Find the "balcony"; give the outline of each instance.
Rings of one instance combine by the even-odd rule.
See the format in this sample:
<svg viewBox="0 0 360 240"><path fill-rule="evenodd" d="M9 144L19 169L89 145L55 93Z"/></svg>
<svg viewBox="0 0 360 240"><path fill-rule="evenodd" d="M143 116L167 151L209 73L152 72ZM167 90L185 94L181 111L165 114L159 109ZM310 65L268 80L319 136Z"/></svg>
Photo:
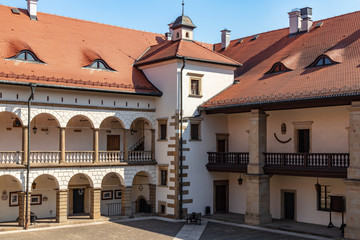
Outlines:
<svg viewBox="0 0 360 240"><path fill-rule="evenodd" d="M152 159L152 151L128 151L128 159L126 160L124 151L99 151L97 161L95 161L95 151L65 151L65 161L61 161L61 151L30 151L30 162L32 166L49 166L62 164L66 164L70 166L79 165L97 164L98 165L106 165L110 164L115 165L119 164L119 165L154 164L157 162ZM24 158L24 151L0 151L0 168L5 167L18 166L26 163L22 160L26 158Z"/></svg>
<svg viewBox="0 0 360 240"><path fill-rule="evenodd" d="M246 173L247 171L247 165L249 162L249 153L233 152L208 152L208 163L206 166L209 171L228 172L237 172Z"/></svg>
<svg viewBox="0 0 360 240"><path fill-rule="evenodd" d="M288 175L295 176L304 176L322 177L347 178L347 169L349 166L350 158L348 153L264 153L265 157L265 161L264 172L268 174ZM247 165L249 162L249 154L241 152L241 153L232 152L227 153L217 152L208 152L208 163L206 166L209 171L226 172L234 172L247 173Z"/></svg>
<svg viewBox="0 0 360 240"><path fill-rule="evenodd" d="M348 153L265 153L265 162L264 171L269 174L290 175L304 176L325 177L330 177L347 178L347 169L349 166L350 158Z"/></svg>

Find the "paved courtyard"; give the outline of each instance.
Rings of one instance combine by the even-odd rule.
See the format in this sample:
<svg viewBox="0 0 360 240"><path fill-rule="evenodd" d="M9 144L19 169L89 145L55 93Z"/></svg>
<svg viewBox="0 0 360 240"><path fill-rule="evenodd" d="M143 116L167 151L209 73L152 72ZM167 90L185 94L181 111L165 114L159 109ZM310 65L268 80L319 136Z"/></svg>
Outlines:
<svg viewBox="0 0 360 240"><path fill-rule="evenodd" d="M147 219L145 220L113 222L105 222L73 226L42 229L35 229L28 231L19 231L11 233L0 232L0 239L3 240L9 239L14 240L26 240L30 239L39 240L61 240L84 239L89 240L93 239L100 240L104 239L109 240L127 239L142 240L173 240L185 224L181 222L174 222L164 221L157 219ZM201 240L214 239L218 240L235 239L274 239L283 240L290 239L295 240L302 239L306 239L299 236L293 236L279 233L239 227L213 222L208 222L206 227L200 238ZM313 239L323 239L314 237ZM200 226L193 225L195 228ZM189 239L196 239L194 238L186 238Z"/></svg>

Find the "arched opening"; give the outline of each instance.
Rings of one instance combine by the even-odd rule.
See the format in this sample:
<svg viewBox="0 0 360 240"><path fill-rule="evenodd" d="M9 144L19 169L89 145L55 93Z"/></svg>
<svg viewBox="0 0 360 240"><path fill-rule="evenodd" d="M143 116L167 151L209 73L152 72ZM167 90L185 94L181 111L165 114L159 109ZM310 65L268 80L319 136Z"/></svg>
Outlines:
<svg viewBox="0 0 360 240"><path fill-rule="evenodd" d="M31 187L31 196L30 200L31 208L31 212L33 212L37 219L43 222L47 222L50 219L51 222L55 222L56 214L56 191L60 188L57 180L53 175L44 174L39 176L32 182Z"/></svg>
<svg viewBox="0 0 360 240"><path fill-rule="evenodd" d="M102 187L101 198L101 215L110 216L111 216L121 215L122 194L124 190L124 182L122 178L119 174L115 173L111 172L113 173L108 173L103 179L101 189Z"/></svg>
<svg viewBox="0 0 360 240"><path fill-rule="evenodd" d="M99 131L99 162L118 162L124 160L124 145L125 129L123 124L118 118L114 117L108 117L102 121Z"/></svg>
<svg viewBox="0 0 360 240"><path fill-rule="evenodd" d="M154 152L155 136L152 127L151 123L146 119L142 118L138 118L133 121L130 128L130 133L128 138L129 154L129 162L136 161L150 161L154 160Z"/></svg>
<svg viewBox="0 0 360 240"><path fill-rule="evenodd" d="M30 145L30 159L31 163L58 163L60 158L60 148L59 150L60 142L60 136L59 138L60 130L60 125L57 119L53 115L46 113L41 113L33 118L31 122L30 137L31 138Z"/></svg>
<svg viewBox="0 0 360 240"><path fill-rule="evenodd" d="M153 209L152 208L150 198L151 193L149 193L153 190L150 188L150 178L148 173L143 171L142 172L138 172L134 177L132 184L132 207L133 213L151 213Z"/></svg>
<svg viewBox="0 0 360 240"><path fill-rule="evenodd" d="M68 185L69 193L69 198L68 202L69 206L68 212L69 210L69 215L80 216L89 215L90 213L90 197L91 192L90 190L93 186L93 184L90 178L90 177L85 174L79 174L81 173L74 175L70 180Z"/></svg>
<svg viewBox="0 0 360 240"><path fill-rule="evenodd" d="M0 176L0 207L1 211L0 218L0 222L4 223L5 222L14 222L18 220L19 214L19 207L20 203L19 198L19 193L22 192L22 185L18 179L13 176L9 175L2 175L4 176Z"/></svg>
<svg viewBox="0 0 360 240"><path fill-rule="evenodd" d="M93 162L94 156L94 134L93 123L86 117L82 115L77 115L70 119L66 127L65 141L66 155L66 162Z"/></svg>
<svg viewBox="0 0 360 240"><path fill-rule="evenodd" d="M23 125L20 118L14 113L5 111L6 112L0 112L0 163L13 164L17 164L21 163L23 157L22 138L23 140L22 133Z"/></svg>

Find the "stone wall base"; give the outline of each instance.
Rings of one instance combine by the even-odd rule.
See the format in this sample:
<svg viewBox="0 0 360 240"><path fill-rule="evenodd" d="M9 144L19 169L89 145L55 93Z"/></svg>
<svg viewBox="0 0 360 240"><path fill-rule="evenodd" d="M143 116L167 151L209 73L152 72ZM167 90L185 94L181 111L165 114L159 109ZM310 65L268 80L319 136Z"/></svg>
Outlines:
<svg viewBox="0 0 360 240"><path fill-rule="evenodd" d="M345 238L348 239L360 239L360 180L347 180L345 181L346 187L346 217Z"/></svg>

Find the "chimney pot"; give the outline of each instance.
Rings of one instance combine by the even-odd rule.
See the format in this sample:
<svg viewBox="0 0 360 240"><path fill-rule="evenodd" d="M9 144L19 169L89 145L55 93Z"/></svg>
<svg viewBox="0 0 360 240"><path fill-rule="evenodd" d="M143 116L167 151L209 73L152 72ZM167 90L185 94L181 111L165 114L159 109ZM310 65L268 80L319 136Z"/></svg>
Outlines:
<svg viewBox="0 0 360 240"><path fill-rule="evenodd" d="M308 32L312 26L313 23L312 18L312 8L308 7L307 7L300 9L301 13L301 32Z"/></svg>
<svg viewBox="0 0 360 240"><path fill-rule="evenodd" d="M231 31L225 28L225 29L221 31L222 35L221 33L221 47L222 49L226 49L229 46L230 42L230 33Z"/></svg>
<svg viewBox="0 0 360 240"><path fill-rule="evenodd" d="M27 9L31 20L37 20L37 4L38 0L27 0Z"/></svg>
<svg viewBox="0 0 360 240"><path fill-rule="evenodd" d="M300 14L300 10L298 9L293 9L292 11L288 13L289 17L289 34L292 35L298 33L300 31L301 21Z"/></svg>

